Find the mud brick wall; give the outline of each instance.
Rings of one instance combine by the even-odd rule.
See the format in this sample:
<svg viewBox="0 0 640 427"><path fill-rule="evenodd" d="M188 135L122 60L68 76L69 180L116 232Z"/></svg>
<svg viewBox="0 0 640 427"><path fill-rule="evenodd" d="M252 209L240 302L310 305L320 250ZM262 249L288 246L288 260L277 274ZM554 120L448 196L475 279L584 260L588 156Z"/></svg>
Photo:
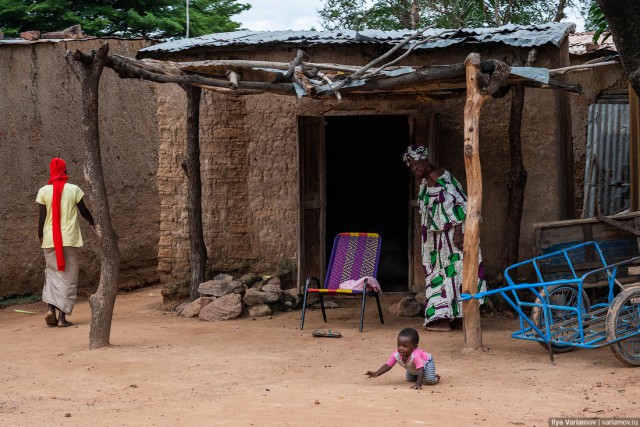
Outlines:
<svg viewBox="0 0 640 427"><path fill-rule="evenodd" d="M52 157L61 157L68 162L69 182L77 184L84 190L87 207L92 208L91 192L84 178L83 167L85 156L81 118L82 110L80 84L64 59L65 51L79 49L86 52L95 49L106 41L94 40L16 44L0 43L0 167L5 177L0 196L0 296L41 292L44 280L44 261L37 237L38 209L35 199L38 189L48 181L48 163ZM158 138L157 133L155 92L152 84L139 80L121 79L111 70L105 68L100 85L100 128L103 166L114 228L118 234L121 257L120 286L131 287L157 280L156 269L160 205L156 182ZM97 285L99 274L98 247L92 229L81 219L85 247L81 249L79 285L82 293L92 292ZM109 41L111 52L134 57L136 51L150 44L148 40L113 40Z"/></svg>
<svg viewBox="0 0 640 427"><path fill-rule="evenodd" d="M209 272L274 272L297 264L298 190L297 115L357 115L435 113L440 115L439 162L465 183L463 149L463 98L448 100L379 98L362 101L313 100L271 95L232 97L203 90L200 124L204 230ZM101 123L102 151L113 218L120 240L123 286L155 280L158 272L165 283L184 283L189 279L189 249L186 204L186 179L180 163L184 160L186 95L176 84L157 85L137 80L121 80L110 70L105 70L101 84ZM42 287L44 262L36 240L37 208L33 200L38 188L46 182L48 160L54 155L68 160L71 179L87 192L87 204L91 207L90 193L82 175L83 151L79 84L62 57L67 49L91 50L102 40L0 46L0 165L14 177L0 207L0 294L37 292ZM522 227L521 258L533 256L532 223L559 219L555 138L557 125L556 102L552 91L527 89L522 135L525 164L529 174ZM498 100L490 99L483 108L480 142L484 192L481 239L486 268L491 276L499 273L505 228L509 158L507 133L510 95ZM622 75L598 70L590 74L573 75L567 81L583 84L588 96L569 95L573 113L572 130L577 178L583 174L586 109L601 86L609 88L624 87ZM83 224L86 243L81 262L81 288L92 289L98 278L97 248L90 229ZM379 53L326 47L309 49L315 61L360 64ZM468 53L462 49L450 49L445 53L417 53L406 60L409 65L462 62ZM555 48L540 49L538 65L556 69L564 60ZM111 51L130 56L149 42L110 40ZM246 59L289 60L295 54L294 50L277 52L243 52ZM483 53L483 58L513 58L518 52L506 49ZM581 184L576 185L576 195L581 194Z"/></svg>
<svg viewBox="0 0 640 427"><path fill-rule="evenodd" d="M229 97L204 90L201 103L200 135L203 221L205 243L208 251L208 271L237 272L241 271L274 272L287 263L295 265L297 248L297 161L294 99L277 97ZM185 282L189 276L189 248L186 203L186 177L181 167L185 152L186 96L182 90L174 86L166 85L159 88L158 109L160 137L158 181L161 209L161 219L158 270L165 282Z"/></svg>
<svg viewBox="0 0 640 427"><path fill-rule="evenodd" d="M438 154L439 164L448 169L466 185L463 149L463 119L464 97L446 100L383 97L357 101L316 100L264 94L236 98L204 91L201 105L200 134L203 193L202 201L205 241L209 255L207 268L211 272L273 272L284 266L297 265L298 225L298 190L297 117L301 115L357 115L437 113L440 118ZM160 164L158 178L161 203L161 232L159 248L159 270L165 283L186 283L189 279L189 249L186 204L186 178L180 166L184 156L186 95L178 88L165 85L159 88ZM561 190L558 186L556 135L559 125L557 100L553 91L527 89L522 132L523 156L529 174L522 225L520 253L523 259L534 255L532 223L559 219ZM483 170L483 220L481 226L481 241L486 270L492 278L501 272L506 228L509 164L508 126L511 98L508 94L505 98L488 100L482 110L480 151ZM365 63L378 52L353 49L313 48L308 49L314 61L353 64ZM464 61L468 52L462 49L451 48L444 53L420 52L406 59L408 64L447 64ZM566 60L566 52L551 47L538 49L538 66L556 68ZM241 52L244 59L289 61L295 51L277 51ZM515 56L526 57L527 49L518 50L505 48L483 53L483 57L512 60ZM209 57L180 57L176 60L224 59L227 52L215 52Z"/></svg>
<svg viewBox="0 0 640 427"><path fill-rule="evenodd" d="M273 272L285 265L297 265L298 192L297 115L344 115L407 114L418 111L440 113L441 129L439 152L440 163L465 182L462 115L465 100L434 101L427 104L417 101L317 102L281 96L265 95L232 98L204 93L201 114L201 156L203 187L203 214L205 241L208 250L210 271L239 272ZM185 96L181 91L163 87L159 97L162 107L158 115L161 119L161 138L159 184L162 208L159 253L160 269L164 282L186 282L189 278L189 249L186 204L186 180L180 164L184 158L184 124ZM505 231L509 158L507 128L510 101L508 97L487 102L483 115L490 118L482 127L481 151L484 192L481 234L483 255L489 275L499 274L503 253L502 242ZM554 132L554 100L552 92L538 91L535 102L548 108L525 114L523 133L525 157L530 176L526 199L521 251L524 256L532 256L531 223L557 217L555 170L540 170L535 165L554 161L553 150L540 151L539 140L552 145Z"/></svg>

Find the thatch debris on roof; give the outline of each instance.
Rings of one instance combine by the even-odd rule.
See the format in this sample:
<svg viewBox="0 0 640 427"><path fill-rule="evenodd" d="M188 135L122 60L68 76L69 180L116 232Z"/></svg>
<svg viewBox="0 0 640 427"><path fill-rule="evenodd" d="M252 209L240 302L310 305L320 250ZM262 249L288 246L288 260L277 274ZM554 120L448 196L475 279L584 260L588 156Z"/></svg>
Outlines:
<svg viewBox="0 0 640 427"><path fill-rule="evenodd" d="M78 24L65 29L61 31L49 32L42 34L37 30L29 30L21 32L19 39L13 39L13 41L18 42L23 41L36 42L40 40L56 40L79 39L96 38L94 37L83 34L81 26Z"/></svg>
<svg viewBox="0 0 640 427"><path fill-rule="evenodd" d="M34 30L30 30L28 31L24 31L20 33L20 38L30 41L35 41L40 39L41 35L40 31Z"/></svg>
<svg viewBox="0 0 640 427"><path fill-rule="evenodd" d="M617 49L611 37L605 38L604 34L600 36L596 43L593 39L596 31L590 31L588 32L575 33L569 35L569 53L572 55L582 55L594 53L604 55L613 53L617 53Z"/></svg>
<svg viewBox="0 0 640 427"><path fill-rule="evenodd" d="M44 39L78 39L85 38L85 36L82 32L82 27L78 24L77 24L61 31L43 33L42 38Z"/></svg>

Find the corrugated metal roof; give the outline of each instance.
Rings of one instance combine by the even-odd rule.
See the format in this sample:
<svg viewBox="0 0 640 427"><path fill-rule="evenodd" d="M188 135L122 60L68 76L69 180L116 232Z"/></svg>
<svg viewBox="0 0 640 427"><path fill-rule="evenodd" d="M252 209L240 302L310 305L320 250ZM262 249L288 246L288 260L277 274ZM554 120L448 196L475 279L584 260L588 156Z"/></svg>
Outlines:
<svg viewBox="0 0 640 427"><path fill-rule="evenodd" d="M367 43L396 44L415 32L411 30L392 31L366 30L359 32L351 30L337 30L335 31L242 31L212 34L205 36L172 41L141 49L139 53L145 56L155 53L184 52L192 49L251 46L277 44L290 44L300 46L331 44L360 44ZM423 42L427 39L432 38L418 47L422 49L434 49L466 44L501 44L522 47L540 46L550 44L559 47L569 33L575 30L575 23L550 23L545 25L529 26L507 25L495 28L429 29L424 34L405 46L407 48L413 44Z"/></svg>
<svg viewBox="0 0 640 427"><path fill-rule="evenodd" d="M589 106L588 115L587 158L585 168L584 199L584 210L583 217L590 217L598 214L609 215L617 213L629 207L630 186L629 173L629 105L619 104L593 104Z"/></svg>

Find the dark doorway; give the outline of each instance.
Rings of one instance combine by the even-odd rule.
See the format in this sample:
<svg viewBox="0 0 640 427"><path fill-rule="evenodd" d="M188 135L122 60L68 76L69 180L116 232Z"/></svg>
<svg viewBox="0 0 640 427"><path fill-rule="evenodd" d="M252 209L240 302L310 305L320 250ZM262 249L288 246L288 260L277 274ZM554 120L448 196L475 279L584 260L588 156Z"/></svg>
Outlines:
<svg viewBox="0 0 640 427"><path fill-rule="evenodd" d="M409 142L409 124L406 116L342 116L338 117L326 117L326 260L329 261L334 237L341 232L374 232L382 235L382 248L378 271L378 279L384 292L404 292L409 290L408 268L409 172L402 161L402 155Z"/></svg>

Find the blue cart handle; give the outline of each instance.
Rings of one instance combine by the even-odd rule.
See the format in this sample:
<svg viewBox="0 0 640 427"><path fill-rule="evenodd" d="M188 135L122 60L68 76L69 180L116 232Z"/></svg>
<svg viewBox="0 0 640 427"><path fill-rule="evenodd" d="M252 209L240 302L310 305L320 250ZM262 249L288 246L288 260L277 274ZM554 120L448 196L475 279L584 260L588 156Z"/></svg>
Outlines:
<svg viewBox="0 0 640 427"><path fill-rule="evenodd" d="M481 299L487 296L510 291L529 289L536 287L542 287L546 288L550 286L573 284L579 284L582 279L563 279L549 282L526 283L517 285L510 285L503 287L474 294L473 295L465 293L461 294L458 300L464 301L472 299Z"/></svg>

